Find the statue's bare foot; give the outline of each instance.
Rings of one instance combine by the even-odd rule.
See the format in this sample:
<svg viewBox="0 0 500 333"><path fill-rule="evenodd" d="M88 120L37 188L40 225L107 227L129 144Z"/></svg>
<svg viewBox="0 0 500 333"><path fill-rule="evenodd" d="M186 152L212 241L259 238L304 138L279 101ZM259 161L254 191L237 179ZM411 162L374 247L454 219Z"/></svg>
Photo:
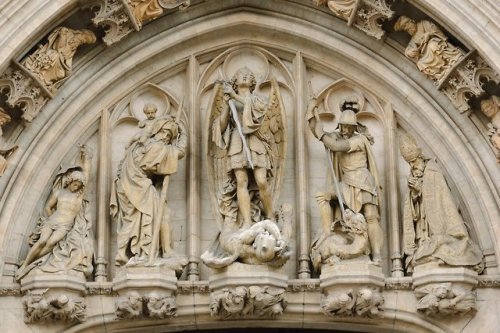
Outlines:
<svg viewBox="0 0 500 333"><path fill-rule="evenodd" d="M372 257L372 263L377 266L381 266L382 260L381 256L379 255L381 254L373 254Z"/></svg>

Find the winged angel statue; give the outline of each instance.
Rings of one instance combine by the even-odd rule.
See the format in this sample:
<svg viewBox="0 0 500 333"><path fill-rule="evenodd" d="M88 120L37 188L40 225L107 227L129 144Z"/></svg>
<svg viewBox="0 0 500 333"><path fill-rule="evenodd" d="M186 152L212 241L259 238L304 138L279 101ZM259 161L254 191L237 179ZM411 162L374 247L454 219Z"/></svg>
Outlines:
<svg viewBox="0 0 500 333"><path fill-rule="evenodd" d="M275 266L282 266L290 256L288 245L292 227L291 222L292 208L287 205L281 207L280 213L276 214L273 207L276 200L283 175L284 155L286 146L284 108L277 82L272 78L269 99L258 95L258 85L253 72L245 67L238 70L229 82L216 82L213 96L210 106L208 148L208 162L209 186L212 193L213 206L217 208L216 217L220 231L214 243L202 256L203 263L213 268L224 267L236 261L251 264L267 264ZM282 231L278 226L278 221L282 226Z"/></svg>

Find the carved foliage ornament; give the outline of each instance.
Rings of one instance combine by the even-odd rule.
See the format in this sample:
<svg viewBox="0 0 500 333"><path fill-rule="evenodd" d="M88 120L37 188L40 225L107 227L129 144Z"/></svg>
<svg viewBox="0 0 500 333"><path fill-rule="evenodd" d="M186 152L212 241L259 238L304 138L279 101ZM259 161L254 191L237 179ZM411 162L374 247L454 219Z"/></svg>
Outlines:
<svg viewBox="0 0 500 333"><path fill-rule="evenodd" d="M370 36L380 39L384 36L385 32L381 29L381 21L384 20L390 19L394 13L387 4L385 0L313 0L317 7L325 5L338 17L344 20L346 20L349 26L353 25L357 28L363 31Z"/></svg>
<svg viewBox="0 0 500 333"><path fill-rule="evenodd" d="M287 304L285 298L285 289L267 286L255 286L245 287L225 288L219 291L213 292L210 297L210 312L212 316L224 319L232 319L253 317L266 318L274 318L282 314Z"/></svg>
<svg viewBox="0 0 500 333"><path fill-rule="evenodd" d="M23 297L22 303L25 311L25 323L31 323L43 321L50 322L58 321L75 322L81 322L85 320L86 316L86 306L83 298L75 298L64 295L52 296L44 296L44 294L47 290L41 291L29 291L27 295Z"/></svg>

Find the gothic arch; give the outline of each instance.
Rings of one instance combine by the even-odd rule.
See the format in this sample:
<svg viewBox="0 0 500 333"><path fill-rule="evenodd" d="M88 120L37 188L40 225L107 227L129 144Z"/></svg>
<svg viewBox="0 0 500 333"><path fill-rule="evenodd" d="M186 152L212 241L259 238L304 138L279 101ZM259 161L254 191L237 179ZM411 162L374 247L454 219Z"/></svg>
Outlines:
<svg viewBox="0 0 500 333"><path fill-rule="evenodd" d="M161 86L177 104L185 91L192 143L201 138L207 101L207 87L201 85L208 63L229 48L261 48L287 64L293 83L289 87L290 100L296 108L288 125L293 153L286 163L294 165L296 179L289 185L302 212L297 213L297 233L306 232L313 207L309 200L315 194L308 180L298 177L300 171L311 172L311 165L302 160L308 157L319 164L324 163L307 145L304 117L308 92L307 82L310 75L323 76L313 88L316 93L329 89L332 82L347 80L346 86L355 87L393 118L383 126L395 126L388 139L397 142L397 135L406 130L413 134L429 156L437 157L459 201L459 206L486 257L487 263L486 275L494 277L498 274L500 233L496 223L500 218L500 172L486 140L478 134L478 130L470 119L458 113L452 103L444 96L411 65L394 43L374 40L359 31L353 30L323 11L291 2L286 10L278 13L278 2L269 5L273 10L251 1L242 5L237 0L232 7L214 8L207 4L198 3L189 11L177 16L170 14L148 24L140 31L109 47L98 45L88 50L76 60L72 76L61 88L36 119L18 134L19 149L9 162L9 170L0 179L0 237L2 281L12 284L16 265L25 257L27 249L25 239L33 228L47 197L52 180L59 165L73 158L75 145L79 142L87 142L97 149L96 154L101 160L103 115L147 84ZM208 243L196 241L203 230L201 223L202 214L210 213L210 206L195 196L205 189L199 180L206 178L201 145L190 145L190 155L186 160L186 226L191 236L184 235L183 246L189 256L198 258ZM34 12L31 24L24 27L27 32L25 41L14 43L5 37L5 51L0 52L1 68L7 68L10 59L24 53L54 26L77 9L79 1L59 1L51 4L39 2L40 10ZM416 3L449 28L477 48L493 68L500 68L498 49L490 46L500 43L490 32L472 24L458 27L450 24L451 17L463 17L464 13L453 4L439 5L423 0ZM453 331L444 324L425 319L407 310L388 307L381 325L386 329L444 332ZM400 250L392 238L399 231L391 226L401 218L399 211L386 216L386 275L390 277L393 264L390 257ZM399 178L404 171L399 153L386 144L384 164L393 166L395 174L386 181L390 190L399 191ZM103 324L113 326L112 309L108 306L102 313L89 317L87 323L71 328L72 332L89 332ZM197 329L208 329L217 323L208 317L207 294L202 302L207 309L201 311L188 307L181 311L179 328L187 327L190 310L201 316ZM94 187L92 195L98 202L105 182L99 180L108 173L94 172L93 177ZM296 259L300 261L310 241L310 230L307 238L297 235ZM94 208L97 219L107 219L102 199ZM291 310L282 327L297 327L292 316L303 312ZM317 314L318 328L325 328L331 324ZM200 280L207 280L209 272L201 268ZM474 16L487 20L485 12L474 12ZM16 13L14 19L27 20L29 16ZM13 34L13 27L7 24L1 28ZM291 274L291 279L299 279L298 269ZM386 200L400 203L386 192ZM307 196L307 202L301 203L300 195ZM452 15L442 14L445 7ZM305 11L299 15L293 13L299 9ZM4 8L9 9L15 4L9 3ZM207 73L207 81L215 78ZM360 324L359 329L371 329ZM173 88L177 81L182 87ZM300 327L308 328L302 321Z"/></svg>

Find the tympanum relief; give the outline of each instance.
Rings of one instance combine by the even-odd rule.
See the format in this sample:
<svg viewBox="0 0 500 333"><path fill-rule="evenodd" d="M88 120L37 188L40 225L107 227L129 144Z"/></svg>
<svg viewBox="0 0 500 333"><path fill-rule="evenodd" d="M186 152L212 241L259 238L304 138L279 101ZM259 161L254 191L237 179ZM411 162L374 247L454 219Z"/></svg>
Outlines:
<svg viewBox="0 0 500 333"><path fill-rule="evenodd" d="M470 267L480 273L484 268L483 257L481 249L470 237L465 224L452 198L451 192L441 171L436 162L424 156L421 149L411 135L405 135L400 142L400 150L403 157L409 164L411 168L407 183L408 189L404 203L403 230L403 245L406 256L406 268L410 273L416 266L431 262L447 266Z"/></svg>
<svg viewBox="0 0 500 333"><path fill-rule="evenodd" d="M277 187L280 183L283 171L285 143L284 111L278 84L271 78L271 90L268 98L258 93L259 83L255 74L247 66L237 70L229 82L215 82L211 108L208 149L209 157L209 176L217 203L216 212L220 232L215 242L201 257L206 265L213 268L222 268L236 261L251 264L268 264L272 266L280 267L286 262L290 254L288 244L291 232L292 207L285 205L278 214L275 207ZM282 230L279 229L277 222L281 222Z"/></svg>
<svg viewBox="0 0 500 333"><path fill-rule="evenodd" d="M92 274L93 269L94 241L92 230L92 222L89 212L89 203L85 198L85 193L87 189L90 173L92 153L86 146L82 145L75 161L72 165L62 168L57 174L53 184L51 193L46 203L43 216L39 219L35 228L29 238L30 249L24 261L16 273L16 280L21 280L31 272L38 271L49 274L53 273L75 275L83 278Z"/></svg>
<svg viewBox="0 0 500 333"><path fill-rule="evenodd" d="M357 122L356 114L359 110L359 102L355 99L348 99L343 101L341 107L342 112L338 122L339 126L333 133L325 132L317 111L318 101L312 97L306 116L311 130L316 138L324 144L328 162L327 167L333 182L327 190L316 194L320 214L322 233L313 243L311 258L314 266L318 271L323 263L332 265L341 260L367 257L371 253L372 262L380 266L383 241L379 209L381 197L379 194L380 184L370 141L373 140L365 127Z"/></svg>
<svg viewBox="0 0 500 333"><path fill-rule="evenodd" d="M112 217L117 220L118 229L117 236L117 252L115 260L116 266L144 266L165 265L174 270L180 271L187 263L187 257L174 253L172 248L170 224L170 210L168 205L167 195L170 178L177 172L179 160L185 156L187 145L187 131L181 104L175 114L164 114L158 118L156 105L147 102L143 109L146 119L139 122L139 131L131 139L125 151L125 155L118 168L117 177L114 181L110 204Z"/></svg>

